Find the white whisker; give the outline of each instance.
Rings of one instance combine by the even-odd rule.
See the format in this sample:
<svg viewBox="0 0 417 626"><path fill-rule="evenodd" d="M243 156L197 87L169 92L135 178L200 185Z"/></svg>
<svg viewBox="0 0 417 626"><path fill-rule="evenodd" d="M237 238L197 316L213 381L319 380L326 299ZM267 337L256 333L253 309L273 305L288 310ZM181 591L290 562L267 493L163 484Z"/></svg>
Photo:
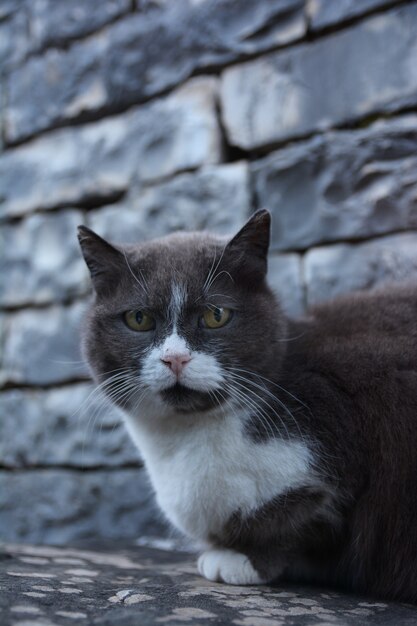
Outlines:
<svg viewBox="0 0 417 626"><path fill-rule="evenodd" d="M128 268L130 273L135 280L140 286L143 291L148 295L149 295L147 286L143 275L142 270L140 270L141 275L141 279L138 278L138 277L133 271L129 263L125 250L123 250L124 257Z"/></svg>
<svg viewBox="0 0 417 626"><path fill-rule="evenodd" d="M291 418L297 428L299 435L303 440L303 435L299 427L299 425L293 414L283 401L269 390L267 388L264 384L261 385L247 377L240 376L239 374L236 374L236 371L240 371L239 368L229 368L228 372L232 373L232 376L236 377L240 380L251 385L264 392L271 398L281 406ZM280 418L282 422L282 418L280 417Z"/></svg>

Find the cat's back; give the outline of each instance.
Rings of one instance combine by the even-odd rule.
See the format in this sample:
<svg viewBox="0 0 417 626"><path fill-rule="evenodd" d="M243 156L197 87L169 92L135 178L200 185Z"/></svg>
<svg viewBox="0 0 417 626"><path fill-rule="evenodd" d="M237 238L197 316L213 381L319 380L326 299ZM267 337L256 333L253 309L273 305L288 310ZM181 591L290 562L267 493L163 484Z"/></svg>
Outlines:
<svg viewBox="0 0 417 626"><path fill-rule="evenodd" d="M331 371L336 378L341 378L347 385L364 384L369 385L378 378L394 370L408 370L417 373L417 284L403 287L392 286L372 292L359 292L345 296L313 308L306 320L295 323L289 332L300 339L289 343L289 351L294 359L303 359L305 367L324 372Z"/></svg>
<svg viewBox="0 0 417 626"><path fill-rule="evenodd" d="M370 332L388 333L392 335L396 333L413 332L417 337L417 284L413 285L401 286L391 285L379 290L359 292L355 292L317 306L312 309L312 314L319 323L326 324L328 334L342 335L347 337Z"/></svg>
<svg viewBox="0 0 417 626"><path fill-rule="evenodd" d="M292 350L292 362L303 371L305 399L312 411L313 430L320 434L322 426L326 434L321 436L328 453L334 455L334 468L342 482L357 501L349 526L350 541L343 560L349 573L351 564L360 563L360 569L352 565L353 582L382 595L417 600L417 575L415 569L417 554L417 534L414 523L417 512L417 492L415 488L417 467L417 285L405 287L390 287L375 292L354 294L314 308L311 319L304 323L304 335Z"/></svg>
<svg viewBox="0 0 417 626"><path fill-rule="evenodd" d="M355 293L315 307L306 319L291 323L286 360L284 364L285 377L282 384L310 408L309 423L315 432L328 432L331 445L339 448L344 457L348 448L356 454L360 465L364 463L364 454L373 456L378 453L379 463L390 465L390 457L404 455L415 460L408 467L417 478L417 458L415 451L417 444L417 286L391 287L373 292Z"/></svg>

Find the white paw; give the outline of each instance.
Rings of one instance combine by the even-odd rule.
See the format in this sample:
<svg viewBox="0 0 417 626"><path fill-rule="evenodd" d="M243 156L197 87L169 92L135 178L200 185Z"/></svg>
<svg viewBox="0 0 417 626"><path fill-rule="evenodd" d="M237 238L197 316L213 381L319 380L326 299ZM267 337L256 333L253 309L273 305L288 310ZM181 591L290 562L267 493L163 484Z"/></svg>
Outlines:
<svg viewBox="0 0 417 626"><path fill-rule="evenodd" d="M222 582L235 585L255 585L263 583L259 575L253 567L248 557L240 553L227 549L212 549L203 553L198 560L198 570L200 574L209 580L218 582Z"/></svg>

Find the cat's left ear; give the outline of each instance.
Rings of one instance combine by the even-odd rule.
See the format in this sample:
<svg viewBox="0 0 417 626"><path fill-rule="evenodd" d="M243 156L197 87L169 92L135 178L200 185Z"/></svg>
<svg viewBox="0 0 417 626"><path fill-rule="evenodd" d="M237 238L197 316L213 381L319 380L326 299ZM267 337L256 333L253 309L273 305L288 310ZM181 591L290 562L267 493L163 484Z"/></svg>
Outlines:
<svg viewBox="0 0 417 626"><path fill-rule="evenodd" d="M104 295L111 292L119 279L121 269L123 266L124 258L122 252L114 247L109 243L84 225L78 226L78 237L84 259L89 269L94 289L97 294Z"/></svg>
<svg viewBox="0 0 417 626"><path fill-rule="evenodd" d="M267 257L269 246L270 238L271 216L269 211L262 209L255 212L252 216L235 236L231 240L227 245L226 249L230 254L230 258L234 260L234 264L237 270L243 273L252 280L261 280L265 277L267 270Z"/></svg>

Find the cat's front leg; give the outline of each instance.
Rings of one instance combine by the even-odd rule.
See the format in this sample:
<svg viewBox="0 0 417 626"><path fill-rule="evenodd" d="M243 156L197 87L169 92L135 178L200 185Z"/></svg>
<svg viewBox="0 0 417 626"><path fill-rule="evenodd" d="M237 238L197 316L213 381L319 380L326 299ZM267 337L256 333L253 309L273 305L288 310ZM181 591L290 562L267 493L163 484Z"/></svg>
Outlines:
<svg viewBox="0 0 417 626"><path fill-rule="evenodd" d="M222 548L214 548L204 552L198 559L198 569L200 574L210 581L221 582L234 585L254 585L265 584L268 580L263 579L252 565L250 558L246 555L230 549Z"/></svg>

